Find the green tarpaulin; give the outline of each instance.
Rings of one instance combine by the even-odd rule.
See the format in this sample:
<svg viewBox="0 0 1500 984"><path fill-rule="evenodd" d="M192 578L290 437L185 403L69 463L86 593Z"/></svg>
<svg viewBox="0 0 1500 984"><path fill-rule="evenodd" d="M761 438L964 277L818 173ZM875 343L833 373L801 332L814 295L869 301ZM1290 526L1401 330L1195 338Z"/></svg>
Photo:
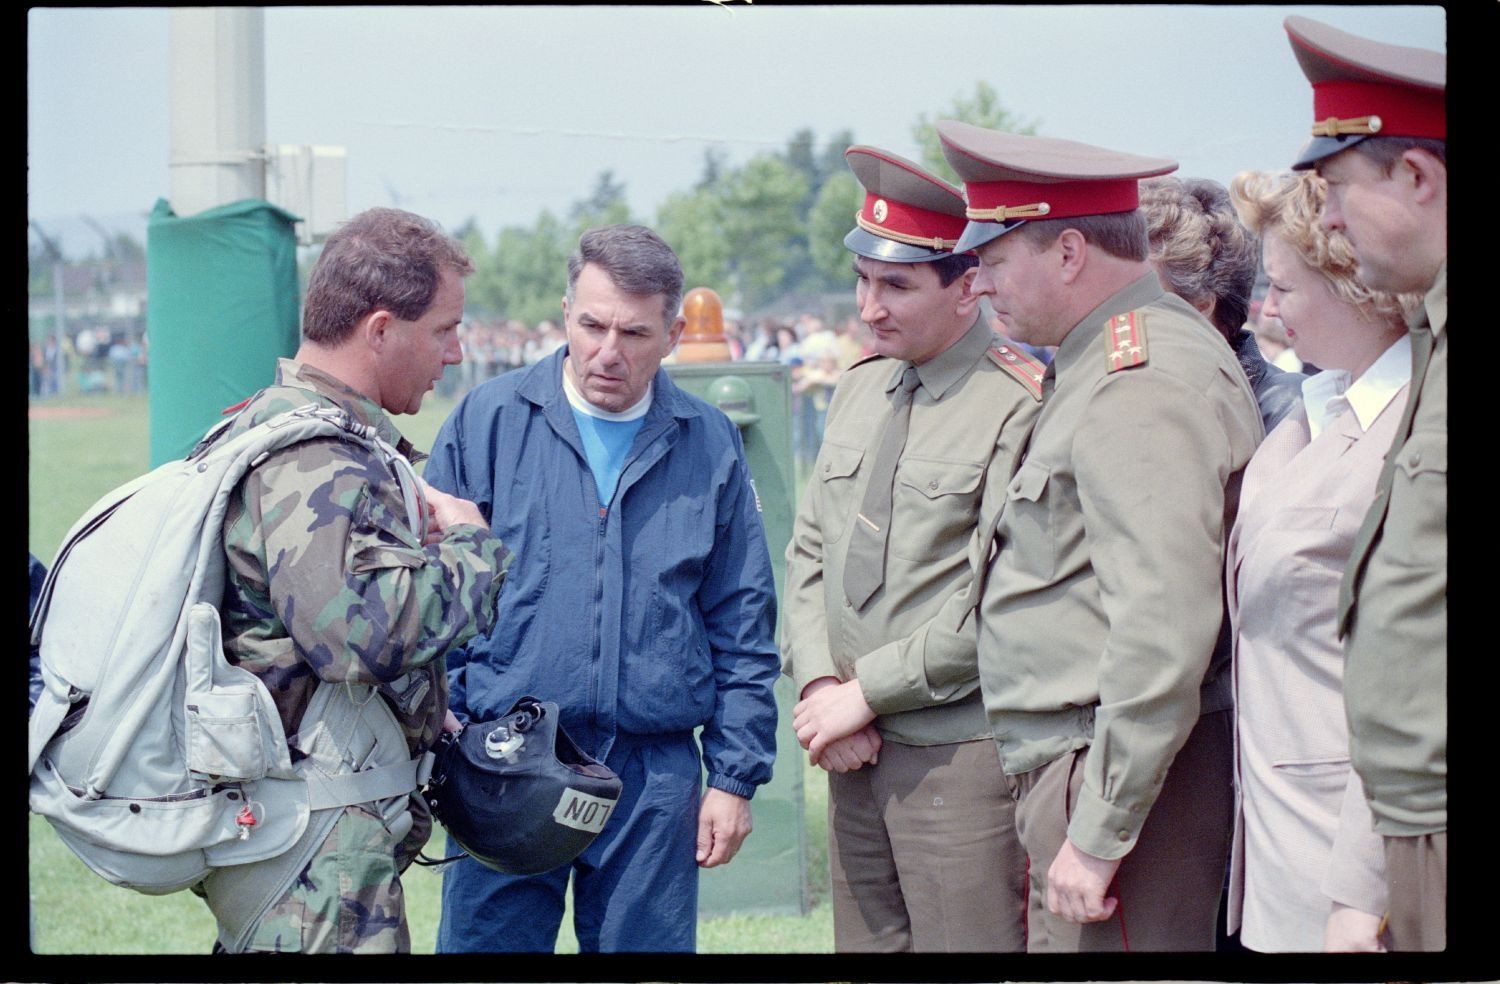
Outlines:
<svg viewBox="0 0 1500 984"><path fill-rule="evenodd" d="M294 354L299 337L299 301L294 224L299 218L263 200L244 200L179 218L163 198L155 206L147 229L150 408L150 459L152 467L187 453L227 407L238 403L272 381L276 357Z"/></svg>

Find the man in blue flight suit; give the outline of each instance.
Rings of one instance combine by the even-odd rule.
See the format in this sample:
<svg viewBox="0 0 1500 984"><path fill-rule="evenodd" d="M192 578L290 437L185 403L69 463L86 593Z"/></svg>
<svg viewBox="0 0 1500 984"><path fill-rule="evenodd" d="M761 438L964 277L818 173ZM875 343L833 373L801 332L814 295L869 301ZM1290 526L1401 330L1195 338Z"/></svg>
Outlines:
<svg viewBox="0 0 1500 984"><path fill-rule="evenodd" d="M622 777L625 792L603 832L574 863L528 878L504 875L465 858L446 870L438 951L553 951L572 875L575 927L581 951L693 951L696 943L697 868L728 863L750 831L749 798L771 776L776 710L772 688L779 671L773 575L758 506L737 429L724 414L679 389L659 366L682 334L682 272L675 254L654 232L639 226L610 226L586 232L569 261L568 291L563 303L568 345L540 363L482 384L463 400L440 431L424 478L435 487L471 498L518 558L498 602L497 630L450 660L451 706L461 720L484 721L502 716L524 694L558 702L569 736ZM701 769L707 765L707 788L700 798ZM701 725L701 756L692 732Z"/></svg>

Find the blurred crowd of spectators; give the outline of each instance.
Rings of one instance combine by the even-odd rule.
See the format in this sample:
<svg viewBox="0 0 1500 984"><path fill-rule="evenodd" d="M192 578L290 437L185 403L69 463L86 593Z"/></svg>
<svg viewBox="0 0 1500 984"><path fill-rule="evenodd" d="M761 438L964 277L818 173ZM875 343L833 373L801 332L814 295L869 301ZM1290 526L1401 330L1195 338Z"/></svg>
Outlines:
<svg viewBox="0 0 1500 984"><path fill-rule="evenodd" d="M838 379L847 368L873 352L870 329L854 315L835 321L808 313L792 317L763 317L748 323L726 318L724 333L734 360L777 361L791 368L793 451L801 462L810 463L821 444L824 418ZM54 335L30 344L29 396L44 397L64 392L107 392L126 395L146 392L148 351L146 335L87 327L63 339L61 348ZM442 397L456 399L486 379L537 362L566 343L562 324L548 320L531 326L520 321L471 319L460 327L464 360L450 369L437 389ZM1289 369L1298 367L1276 320L1262 318L1258 301L1251 306L1251 322L1266 358ZM1033 353L1047 360L1049 352Z"/></svg>
<svg viewBox="0 0 1500 984"><path fill-rule="evenodd" d="M110 393L132 395L146 392L148 356L146 333L86 327L73 334L64 334L60 342L55 334L30 342L28 366L28 396L45 397L65 393Z"/></svg>
<svg viewBox="0 0 1500 984"><path fill-rule="evenodd" d="M812 313L794 317L764 317L747 326L739 320L725 319L724 335L734 361L779 361L790 368L792 383L792 414L794 451L802 461L811 462L821 442L823 421L834 387L843 371L871 352L869 329L854 316L832 324ZM566 343L561 325L548 320L531 327L515 320L499 321L469 320L460 328L464 362L451 368L438 388L443 397L457 398L485 380L515 368L535 363Z"/></svg>

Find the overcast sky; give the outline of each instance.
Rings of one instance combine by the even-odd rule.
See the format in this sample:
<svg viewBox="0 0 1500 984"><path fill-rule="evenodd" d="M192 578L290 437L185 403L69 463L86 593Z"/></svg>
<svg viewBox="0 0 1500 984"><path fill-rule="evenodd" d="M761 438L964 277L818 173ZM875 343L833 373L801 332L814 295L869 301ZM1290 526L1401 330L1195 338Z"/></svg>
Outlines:
<svg viewBox="0 0 1500 984"><path fill-rule="evenodd" d="M1378 40L1446 51L1446 12L1437 6L769 6L702 2L671 7L273 7L264 11L266 138L270 144L331 144L347 148L348 211L393 203L431 216L451 229L473 215L489 235L510 224L530 225L544 208L559 214L590 191L600 170L612 169L637 217L650 222L663 198L697 180L707 147L720 147L736 165L809 126L821 144L839 130L911 158L919 154L910 130L920 114L936 117L983 79L996 89L1004 105L1042 134L1180 161L1179 174L1227 181L1239 168L1284 168L1307 137L1312 99L1280 25L1287 14L1303 14ZM144 217L159 196L169 198L169 10L140 8L32 9L28 16L28 212L75 254L96 250L100 239L79 216L144 235Z"/></svg>

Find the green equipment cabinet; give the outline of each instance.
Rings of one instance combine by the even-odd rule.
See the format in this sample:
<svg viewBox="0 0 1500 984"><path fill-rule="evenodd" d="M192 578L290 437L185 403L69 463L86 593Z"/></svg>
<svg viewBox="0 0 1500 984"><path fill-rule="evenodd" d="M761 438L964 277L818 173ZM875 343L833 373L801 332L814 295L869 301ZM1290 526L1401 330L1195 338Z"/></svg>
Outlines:
<svg viewBox="0 0 1500 984"><path fill-rule="evenodd" d="M758 790L752 801L753 831L732 863L700 872L699 916L718 916L733 913L807 913L809 900L801 752L791 725L794 697L792 680L782 675L775 686L778 708L777 757L772 780ZM739 425L751 476L758 496L778 595L783 595L785 578L785 549L791 537L795 510L795 467L792 454L789 368L777 362L686 362L665 366L676 385L718 407Z"/></svg>
<svg viewBox="0 0 1500 984"><path fill-rule="evenodd" d="M186 455L228 407L239 403L273 381L277 358L294 355L299 343L299 296L296 259L295 215L260 199L246 199L184 217L177 216L164 199L157 202L147 227L149 374L149 439L151 467Z"/></svg>

